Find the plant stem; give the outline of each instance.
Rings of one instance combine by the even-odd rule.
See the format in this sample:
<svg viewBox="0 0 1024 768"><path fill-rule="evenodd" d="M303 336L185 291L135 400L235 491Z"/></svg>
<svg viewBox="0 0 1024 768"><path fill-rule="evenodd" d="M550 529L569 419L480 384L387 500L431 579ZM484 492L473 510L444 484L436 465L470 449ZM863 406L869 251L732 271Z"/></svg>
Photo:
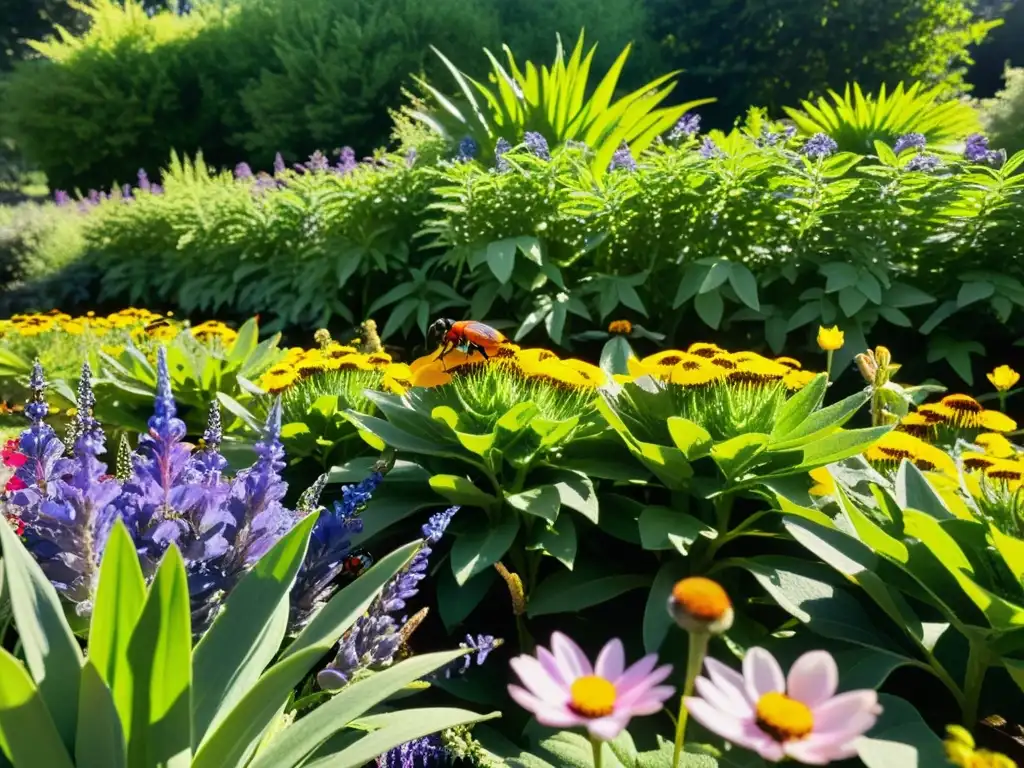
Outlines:
<svg viewBox="0 0 1024 768"><path fill-rule="evenodd" d="M602 750L603 742L591 735L591 743L593 751L593 760L594 768L601 768L602 764Z"/></svg>
<svg viewBox="0 0 1024 768"><path fill-rule="evenodd" d="M988 665L987 653L981 643L971 640L968 655L964 684L963 724L968 730L973 730L977 724L980 695Z"/></svg>
<svg viewBox="0 0 1024 768"><path fill-rule="evenodd" d="M998 395L999 403L999 410L1004 413L1006 412L1006 405L1007 393L1003 391L999 391Z"/></svg>
<svg viewBox="0 0 1024 768"><path fill-rule="evenodd" d="M827 357L826 370L827 380L831 385L831 372L833 357L833 351L828 349L827 353Z"/></svg>
<svg viewBox="0 0 1024 768"><path fill-rule="evenodd" d="M701 671L710 636L707 632L689 632L688 658L685 681L682 693L680 698L679 713L676 726L676 733L672 768L678 768L683 746L688 714L685 704L685 699L692 695L695 681Z"/></svg>

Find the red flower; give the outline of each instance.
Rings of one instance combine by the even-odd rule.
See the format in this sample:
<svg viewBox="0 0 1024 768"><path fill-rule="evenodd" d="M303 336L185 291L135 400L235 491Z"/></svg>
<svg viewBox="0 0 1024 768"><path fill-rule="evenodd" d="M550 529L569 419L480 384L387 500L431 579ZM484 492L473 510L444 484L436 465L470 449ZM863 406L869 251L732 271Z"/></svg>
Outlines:
<svg viewBox="0 0 1024 768"><path fill-rule="evenodd" d="M13 528L17 536L21 536L25 530L25 525L23 521L15 515L5 514L5 519Z"/></svg>
<svg viewBox="0 0 1024 768"><path fill-rule="evenodd" d="M27 485L19 476L12 476L8 481L5 487L5 491L15 491L23 489L27 487Z"/></svg>
<svg viewBox="0 0 1024 768"><path fill-rule="evenodd" d="M5 466L17 468L25 464L28 458L17 450L20 448L18 439L9 439L0 451L0 455Z"/></svg>

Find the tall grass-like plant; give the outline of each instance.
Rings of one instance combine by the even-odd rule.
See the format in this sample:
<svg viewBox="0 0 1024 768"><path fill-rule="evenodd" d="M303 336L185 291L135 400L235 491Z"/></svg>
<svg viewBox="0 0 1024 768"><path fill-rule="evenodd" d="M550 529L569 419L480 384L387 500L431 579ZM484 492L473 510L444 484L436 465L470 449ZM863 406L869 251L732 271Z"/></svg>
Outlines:
<svg viewBox="0 0 1024 768"><path fill-rule="evenodd" d="M923 134L929 145L948 148L968 135L982 130L978 112L969 103L955 100L942 100L938 89L928 89L920 82L906 87L900 82L890 93L883 84L877 94L865 94L858 83L846 86L842 95L829 90L829 97L821 97L816 101L804 100L799 109L786 106L785 111L803 133L810 136L820 132L828 135L837 142L841 150L863 153L871 151L875 140L893 144L899 137L913 133Z"/></svg>
<svg viewBox="0 0 1024 768"><path fill-rule="evenodd" d="M606 171L614 154L625 142L634 153L641 152L676 123L685 112L712 99L703 99L669 107L659 107L674 89L676 71L661 76L625 96L615 99L618 80L631 50L628 44L595 88L588 93L590 71L596 47L585 50L582 32L567 61L560 36L557 41L554 62L550 67L527 61L521 68L507 44L503 49L507 58L507 68L488 49L484 49L491 65L488 86L459 71L440 51L434 51L447 66L460 90L453 98L422 79L418 81L428 99L428 110L413 110L413 115L456 144L468 137L477 145L484 160L494 157L498 139L513 143L523 142L528 132L540 134L546 141L561 144L571 141L584 142L593 152L592 169L599 178Z"/></svg>

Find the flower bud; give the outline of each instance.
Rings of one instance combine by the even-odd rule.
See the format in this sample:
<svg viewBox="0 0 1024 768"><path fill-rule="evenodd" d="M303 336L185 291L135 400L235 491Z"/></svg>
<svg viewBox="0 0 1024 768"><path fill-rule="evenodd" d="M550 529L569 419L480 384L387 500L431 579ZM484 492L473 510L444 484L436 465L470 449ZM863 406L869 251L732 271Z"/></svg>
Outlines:
<svg viewBox="0 0 1024 768"><path fill-rule="evenodd" d="M855 356L855 362L860 372L866 383L871 384L875 383L875 378L877 374L878 368L873 354L869 351L868 353L862 353Z"/></svg>
<svg viewBox="0 0 1024 768"><path fill-rule="evenodd" d="M520 577L515 573L509 571L503 564L499 562L494 567L505 582L507 586L512 600L513 612L516 616L524 615L526 611L526 602L525 591Z"/></svg>
<svg viewBox="0 0 1024 768"><path fill-rule="evenodd" d="M734 612L728 595L719 583L704 577L688 577L676 583L668 600L668 611L677 624L688 632L702 632L712 634L722 634L732 627L734 616Z"/></svg>

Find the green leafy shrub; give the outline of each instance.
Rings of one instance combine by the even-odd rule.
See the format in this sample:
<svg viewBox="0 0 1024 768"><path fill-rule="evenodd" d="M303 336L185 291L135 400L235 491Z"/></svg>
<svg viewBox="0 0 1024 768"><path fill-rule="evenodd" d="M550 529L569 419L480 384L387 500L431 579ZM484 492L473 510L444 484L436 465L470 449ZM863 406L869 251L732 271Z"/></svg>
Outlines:
<svg viewBox="0 0 1024 768"><path fill-rule="evenodd" d="M938 86L946 97L966 90L965 67L971 63L969 48L982 40L995 23L976 18L971 0L897 0L881 16L874 5L862 3L789 2L785 0L719 0L691 5L670 0L647 0L652 36L662 52L662 69L681 69L680 84L685 91L715 94L718 98L717 123L723 124L751 104L765 105L775 114L785 105L854 79L872 91L886 83L918 80Z"/></svg>
<svg viewBox="0 0 1024 768"><path fill-rule="evenodd" d="M1024 67L1007 67L1005 71L1005 87L992 99L984 101L982 105L983 115L986 131L990 134L994 146L1004 149L1010 154L1024 150Z"/></svg>
<svg viewBox="0 0 1024 768"><path fill-rule="evenodd" d="M643 152L655 138L668 131L687 110L711 100L706 99L669 107L658 107L674 89L673 73L665 74L614 101L619 76L631 50L628 45L593 89L587 88L596 46L585 52L582 32L568 60L559 37L552 66L538 66L527 60L522 67L517 63L510 48L506 45L507 66L503 66L488 49L484 49L492 68L490 78L495 90L459 71L441 52L435 49L461 90L456 97L446 95L422 79L418 81L428 100L428 111L413 109L409 112L455 144L468 139L475 143L481 159L488 161L495 157L499 138L514 144L524 141L529 133L539 134L546 144L533 150L540 154L548 153L548 143L583 142L593 151L592 167L595 175L602 176L616 151L626 142L633 152Z"/></svg>

